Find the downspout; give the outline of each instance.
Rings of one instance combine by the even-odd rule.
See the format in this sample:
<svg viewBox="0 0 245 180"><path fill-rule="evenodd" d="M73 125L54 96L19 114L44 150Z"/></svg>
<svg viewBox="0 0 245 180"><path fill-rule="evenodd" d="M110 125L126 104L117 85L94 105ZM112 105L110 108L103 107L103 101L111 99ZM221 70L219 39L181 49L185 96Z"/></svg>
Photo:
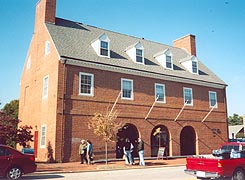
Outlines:
<svg viewBox="0 0 245 180"><path fill-rule="evenodd" d="M229 139L229 127L227 126L229 126L228 122L228 118L227 107L227 100L226 91L226 87L224 87L224 96L225 110L226 121L227 127L227 137L226 137L228 142Z"/></svg>
<svg viewBox="0 0 245 180"><path fill-rule="evenodd" d="M63 64L63 82L62 87L63 85L62 94L62 107L61 111L62 109L61 116L62 116L61 123L61 140L60 157L60 161L63 162L64 162L64 134L65 128L64 130L65 124L64 126L65 118L65 112L64 114L65 108L65 101L66 85L66 67L67 59L61 59L61 61Z"/></svg>

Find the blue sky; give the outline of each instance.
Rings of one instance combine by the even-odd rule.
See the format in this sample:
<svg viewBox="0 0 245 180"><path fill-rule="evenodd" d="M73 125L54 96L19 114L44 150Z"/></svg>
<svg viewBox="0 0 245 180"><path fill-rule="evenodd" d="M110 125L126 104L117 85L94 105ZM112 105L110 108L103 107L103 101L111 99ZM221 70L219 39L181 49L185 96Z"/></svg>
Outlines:
<svg viewBox="0 0 245 180"><path fill-rule="evenodd" d="M188 34L194 34L196 37L197 57L210 69L214 72L224 81L228 84L227 91L227 98L228 110L229 116L236 112L240 115L245 115L245 109L243 105L245 102L245 76L244 72L245 68L245 15L244 11L245 5L245 0L153 0L149 1L135 0L57 0L57 7L56 16L67 19L125 34L139 37L165 44L172 45L173 40ZM0 77L0 96L1 108L7 103L14 99L18 99L19 95L19 84L26 56L32 36L34 26L35 12L35 7L38 0L0 0L1 40L0 47L1 60Z"/></svg>

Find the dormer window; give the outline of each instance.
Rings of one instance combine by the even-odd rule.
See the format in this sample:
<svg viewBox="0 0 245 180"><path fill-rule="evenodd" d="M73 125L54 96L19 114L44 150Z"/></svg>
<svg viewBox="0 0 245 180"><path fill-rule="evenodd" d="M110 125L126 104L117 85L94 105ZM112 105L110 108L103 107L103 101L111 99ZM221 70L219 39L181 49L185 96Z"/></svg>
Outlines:
<svg viewBox="0 0 245 180"><path fill-rule="evenodd" d="M165 50L158 53L153 56L164 68L168 69L173 70L173 66L172 55L171 51L168 49Z"/></svg>
<svg viewBox="0 0 245 180"><path fill-rule="evenodd" d="M144 64L144 48L141 44L140 42L139 42L135 44L131 46L130 46L125 50L126 52L129 56L134 62Z"/></svg>
<svg viewBox="0 0 245 180"><path fill-rule="evenodd" d="M197 65L197 61L192 61L192 73L195 73L195 75L198 71Z"/></svg>
<svg viewBox="0 0 245 180"><path fill-rule="evenodd" d="M91 44L93 48L98 56L109 57L110 57L110 41L107 35L105 33L103 34L93 41Z"/></svg>
<svg viewBox="0 0 245 180"><path fill-rule="evenodd" d="M172 57L168 55L166 55L166 68L172 69Z"/></svg>
<svg viewBox="0 0 245 180"><path fill-rule="evenodd" d="M142 49L136 49L136 62L141 63L143 63L143 53Z"/></svg>
<svg viewBox="0 0 245 180"><path fill-rule="evenodd" d="M186 58L181 60L180 63L190 72L194 74L198 74L198 59L194 56L190 56L192 57L188 57Z"/></svg>
<svg viewBox="0 0 245 180"><path fill-rule="evenodd" d="M100 55L104 56L108 56L109 49L108 48L108 42L104 41L101 41L100 44L101 44L100 47Z"/></svg>

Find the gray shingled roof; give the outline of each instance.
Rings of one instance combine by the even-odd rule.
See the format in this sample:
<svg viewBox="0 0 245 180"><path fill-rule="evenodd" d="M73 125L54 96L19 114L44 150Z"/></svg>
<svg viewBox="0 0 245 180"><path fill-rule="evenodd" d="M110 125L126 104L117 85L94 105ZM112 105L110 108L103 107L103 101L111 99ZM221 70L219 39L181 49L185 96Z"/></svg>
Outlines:
<svg viewBox="0 0 245 180"><path fill-rule="evenodd" d="M123 34L114 32L107 30L71 21L58 18L56 18L56 24L46 23L49 32L54 42L60 56L65 57L74 58L80 61L84 60L89 61L96 63L101 63L114 66L133 69L160 74L177 77L201 81L213 83L221 85L227 85L211 71L199 60L198 64L199 70L199 74L192 74L181 65L180 60L186 58L191 57L185 50L167 45ZM111 58L102 57L98 56L92 47L90 43L104 33L107 35L110 41ZM139 42L144 46L145 65L133 62L126 53L125 49L130 46L138 42ZM163 51L169 49L173 54L172 59L173 57L174 70L168 70L161 66L158 62L153 56L158 53Z"/></svg>

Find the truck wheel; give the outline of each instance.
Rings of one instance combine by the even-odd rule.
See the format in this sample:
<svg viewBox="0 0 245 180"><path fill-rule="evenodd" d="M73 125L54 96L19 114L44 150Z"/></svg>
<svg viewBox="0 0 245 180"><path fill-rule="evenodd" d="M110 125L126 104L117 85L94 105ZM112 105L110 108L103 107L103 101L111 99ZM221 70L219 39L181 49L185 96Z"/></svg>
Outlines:
<svg viewBox="0 0 245 180"><path fill-rule="evenodd" d="M239 168L240 169L236 169L234 173L233 172L232 180L244 180L245 177L244 172L243 170Z"/></svg>
<svg viewBox="0 0 245 180"><path fill-rule="evenodd" d="M13 167L8 170L6 175L7 179L18 179L22 176L22 172L20 168L14 167Z"/></svg>

